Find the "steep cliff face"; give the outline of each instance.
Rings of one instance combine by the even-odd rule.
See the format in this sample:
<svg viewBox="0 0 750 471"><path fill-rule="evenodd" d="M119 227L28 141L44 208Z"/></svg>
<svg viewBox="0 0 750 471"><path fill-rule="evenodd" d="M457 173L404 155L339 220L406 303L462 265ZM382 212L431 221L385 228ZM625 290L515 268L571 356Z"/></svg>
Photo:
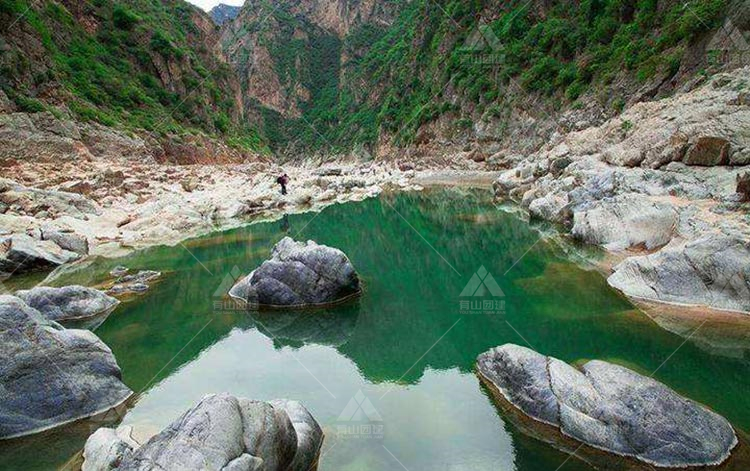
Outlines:
<svg viewBox="0 0 750 471"><path fill-rule="evenodd" d="M223 139L253 133L244 126L241 91L233 70L226 62L221 46L219 29L206 13L181 0L153 2L142 0L101 0L93 2L81 2L77 0L0 0L0 85L14 111L32 112L49 111L59 118L85 122L91 121L139 133L149 133L158 139L168 135L204 134Z"/></svg>
<svg viewBox="0 0 750 471"><path fill-rule="evenodd" d="M361 53L361 44L372 42L382 34L396 15L398 4L388 1L362 0L286 0L273 4L254 0L246 3L238 16L223 26L222 41L226 55L237 72L242 89L247 119L261 126L267 138L280 149L312 138L314 130L304 124L305 116L315 109L322 109L335 105L347 64Z"/></svg>
<svg viewBox="0 0 750 471"><path fill-rule="evenodd" d="M223 4L218 4L209 11L209 14L214 21L217 25L221 25L228 21L233 20L239 13L242 7Z"/></svg>
<svg viewBox="0 0 750 471"><path fill-rule="evenodd" d="M256 1L248 3L238 17L224 29L222 42L232 65L239 71L248 116L257 122L277 149L345 151L362 145L381 154L405 147L429 154L444 146L481 142L492 148L510 147L522 153L534 150L552 134L599 124L632 103L665 97L713 73L743 64L750 56L742 47L747 44L750 15L745 1L721 0L571 0L499 1L419 0L398 4L384 1L324 0L288 0L272 5Z"/></svg>

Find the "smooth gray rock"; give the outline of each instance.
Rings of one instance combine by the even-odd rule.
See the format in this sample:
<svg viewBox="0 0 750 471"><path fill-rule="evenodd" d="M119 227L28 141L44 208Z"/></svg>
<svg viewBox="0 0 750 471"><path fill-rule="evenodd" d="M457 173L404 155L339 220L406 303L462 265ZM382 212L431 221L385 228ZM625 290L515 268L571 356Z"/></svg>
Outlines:
<svg viewBox="0 0 750 471"><path fill-rule="evenodd" d="M286 399L279 399L269 402L276 410L283 410L288 416L296 433L297 443L297 448L294 459L289 468L292 471L305 471L309 470L312 464L317 462L323 442L323 430L308 410L299 402Z"/></svg>
<svg viewBox="0 0 750 471"><path fill-rule="evenodd" d="M249 400L223 393L206 396L196 405L158 434L141 446L125 440L119 430L101 429L87 440L84 450L83 471L136 470L190 470L194 469L232 471L262 470L267 471L307 471L315 468L323 437L320 427L304 407L293 401L281 400L270 403ZM119 463L116 468L111 467L111 463Z"/></svg>
<svg viewBox="0 0 750 471"><path fill-rule="evenodd" d="M35 433L107 411L126 400L133 392L121 382L121 372L111 351L96 335L86 330L63 329L59 324L47 320L37 311L15 296L0 296L0 356L3 360L0 369L0 440Z"/></svg>
<svg viewBox="0 0 750 471"><path fill-rule="evenodd" d="M650 251L668 243L674 234L678 219L678 213L672 205L665 203L657 203L645 196L637 194L623 194L612 198L607 198L595 203L587 210L574 212L572 234L575 237L587 243L605 246L608 250L622 250L633 247L644 247Z"/></svg>
<svg viewBox="0 0 750 471"><path fill-rule="evenodd" d="M83 454L84 461L82 465L82 471L103 470L112 470L117 469L120 463L132 453L133 449L139 445L130 435L131 431L131 427L127 426L121 426L116 429L104 428L100 428L93 433L88 439Z"/></svg>
<svg viewBox="0 0 750 471"><path fill-rule="evenodd" d="M31 307L37 310L47 319L58 322L72 320L79 320L107 314L119 304L118 300L96 289L75 285L57 288L53 287L36 287L29 290L18 291L14 294Z"/></svg>
<svg viewBox="0 0 750 471"><path fill-rule="evenodd" d="M283 306L300 307L310 305L320 305L334 303L360 292L359 278L353 266L346 255L342 251L310 241L306 243L296 242L288 236L277 243L273 250L271 260L264 261L262 265L232 287L229 292L230 296L263 306Z"/></svg>
<svg viewBox="0 0 750 471"><path fill-rule="evenodd" d="M589 361L579 370L561 361L513 344L507 344L482 354L477 358L477 368L480 376L509 402L531 418L558 428L562 434L596 448L619 455L629 456L656 466L675 467L713 465L723 462L738 442L734 431L727 420L697 403L682 397L663 384L623 367L598 360Z"/></svg>
<svg viewBox="0 0 750 471"><path fill-rule="evenodd" d="M714 308L742 311L750 311L750 240L736 236L711 235L680 245L668 246L654 254L629 258L617 265L614 272L607 280L610 285L629 296L658 301L686 304L703 305Z"/></svg>
<svg viewBox="0 0 750 471"><path fill-rule="evenodd" d="M63 264L74 261L80 258L79 254L63 249L51 240L37 240L25 234L14 234L0 240L0 272L18 274L38 270L51 269Z"/></svg>

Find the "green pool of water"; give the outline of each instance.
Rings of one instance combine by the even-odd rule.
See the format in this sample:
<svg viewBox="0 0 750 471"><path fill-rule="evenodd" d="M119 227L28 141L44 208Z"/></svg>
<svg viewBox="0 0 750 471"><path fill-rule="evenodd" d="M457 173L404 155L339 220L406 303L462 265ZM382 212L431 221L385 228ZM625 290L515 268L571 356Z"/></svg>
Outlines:
<svg viewBox="0 0 750 471"><path fill-rule="evenodd" d="M532 470L589 469L588 465L522 433L495 406L472 371L475 357L490 348L510 341L571 362L595 358L621 363L656 378L727 417L742 434L750 429L749 364L746 355L723 356L661 329L610 287L599 272L580 269L558 245L540 241L539 229L493 206L486 191L437 190L431 192L388 195L364 202L333 206L320 213L303 214L191 240L180 246L152 248L118 260L98 261L89 268L66 278L66 282L94 283L115 265L164 271L164 278L146 295L123 304L95 331L117 356L126 383L138 393L122 421L148 433L160 430L205 394L224 391L254 399L292 398L302 401L323 425L326 436L319 470ZM246 274L268 257L273 244L286 235L338 247L348 253L365 285L360 299L331 309L305 312L247 314L222 297L238 273ZM65 465L100 422L85 422L0 446L2 469L51 469ZM482 266L503 292L496 291L488 281L476 296L460 296Z"/></svg>

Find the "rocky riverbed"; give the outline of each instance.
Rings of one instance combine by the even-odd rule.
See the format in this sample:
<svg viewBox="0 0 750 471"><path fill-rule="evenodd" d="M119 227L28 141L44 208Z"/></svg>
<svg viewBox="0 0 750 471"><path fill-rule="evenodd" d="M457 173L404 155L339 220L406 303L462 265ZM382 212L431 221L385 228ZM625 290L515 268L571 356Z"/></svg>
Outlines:
<svg viewBox="0 0 750 471"><path fill-rule="evenodd" d="M27 116L29 138L19 144L47 142L51 153L62 146L71 151L57 161L44 154L34 159L19 151L22 158L4 161L0 190L0 272L16 274L31 270L47 270L92 255L116 256L133 249L160 244L175 244L191 236L244 224L253 219L320 209L330 204L365 199L388 189L413 190L427 185L486 184L493 180L497 199L517 202L534 217L559 223L576 239L605 248L618 260L608 275L610 284L632 298L744 312L750 311L750 221L749 217L750 157L748 74L748 67L691 84L671 98L636 104L604 124L554 136L539 151L523 156L502 150L486 156L480 143L459 150L447 147L441 155L401 152L398 160L346 160L330 165L309 159L282 166L262 157L240 164L213 162L177 165L143 157L142 146L121 133L99 129L94 140L85 132L67 136L65 123L53 117ZM285 172L291 177L288 195L281 195L275 177Z"/></svg>
<svg viewBox="0 0 750 471"><path fill-rule="evenodd" d="M534 217L563 224L576 239L616 252L623 261L615 266L608 280L609 284L631 297L662 302L705 306L709 308L750 312L750 223L748 197L750 174L750 121L749 68L720 74L686 92L658 101L638 103L602 125L554 137L538 151L528 156L498 154L491 158L508 168L494 183L497 198L518 202Z"/></svg>
<svg viewBox="0 0 750 471"><path fill-rule="evenodd" d="M377 195L386 188L409 190L420 187L411 183L414 170L400 170L396 164L365 164L324 167L314 164L281 167L263 163L174 167L163 165L136 166L130 167L91 162L88 170L64 168L52 170L42 165L16 165L4 174L15 178L0 179L0 234L4 255L0 255L0 271L10 274L39 269L50 269L88 255L116 256L133 249L160 244L175 244L189 237L246 223L251 218L259 218L304 211L316 211L330 204L359 200ZM285 172L291 177L288 195L281 195L275 177ZM53 174L58 183L46 182L43 176ZM19 183L34 180L36 186Z"/></svg>

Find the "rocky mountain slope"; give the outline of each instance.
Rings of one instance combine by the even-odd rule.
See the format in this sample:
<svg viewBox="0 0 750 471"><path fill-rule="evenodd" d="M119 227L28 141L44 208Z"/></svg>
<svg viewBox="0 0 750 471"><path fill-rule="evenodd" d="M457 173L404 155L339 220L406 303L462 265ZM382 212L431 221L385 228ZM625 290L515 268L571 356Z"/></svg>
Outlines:
<svg viewBox="0 0 750 471"><path fill-rule="evenodd" d="M457 148L480 142L495 149L511 146L521 153L535 150L555 132L600 124L636 102L669 96L700 76L735 67L749 28L746 2L723 0L681 2L676 0L508 1L484 0L476 2L419 0L411 3L367 2L356 0L289 0L273 5L249 1L238 17L224 28L222 44L242 83L248 119L256 123L277 150L322 150L328 154L362 148L381 156L392 156L407 147L412 155L427 155L451 146ZM566 112L576 120L560 122Z"/></svg>
<svg viewBox="0 0 750 471"><path fill-rule="evenodd" d="M248 120L258 124L267 140L279 151L303 142L309 150L311 142L325 147L325 142L320 140L314 128L304 121L323 110L334 112L346 67L357 58L361 50L377 39L392 21L398 8L398 3L387 1L333 0L286 0L270 3L260 0L253 0L245 3L240 14L223 28L222 43L226 54L237 73L245 100L245 112Z"/></svg>
<svg viewBox="0 0 750 471"><path fill-rule="evenodd" d="M192 140L208 145L207 138L218 138L244 153L260 149L262 144L253 130L247 127L243 118L241 90L232 69L225 60L219 42L219 30L207 14L181 0L158 2L123 0L88 2L65 0L28 1L24 0L1 0L0 5L0 102L5 113L52 114L46 118L3 115L3 131L17 131L23 140L27 135L56 128L68 138L78 141L77 133L89 134L87 122L122 131L132 138L151 142L152 156L159 158L170 152L158 148L160 143L169 142L191 145ZM0 153L3 157L26 158L23 145L8 147L14 139L9 138L3 144ZM34 157L34 147L28 149L28 157ZM66 123L76 123L72 130Z"/></svg>
<svg viewBox="0 0 750 471"><path fill-rule="evenodd" d="M223 4L218 4L209 11L209 14L214 21L217 25L221 25L226 22L234 19L239 13L242 7Z"/></svg>

